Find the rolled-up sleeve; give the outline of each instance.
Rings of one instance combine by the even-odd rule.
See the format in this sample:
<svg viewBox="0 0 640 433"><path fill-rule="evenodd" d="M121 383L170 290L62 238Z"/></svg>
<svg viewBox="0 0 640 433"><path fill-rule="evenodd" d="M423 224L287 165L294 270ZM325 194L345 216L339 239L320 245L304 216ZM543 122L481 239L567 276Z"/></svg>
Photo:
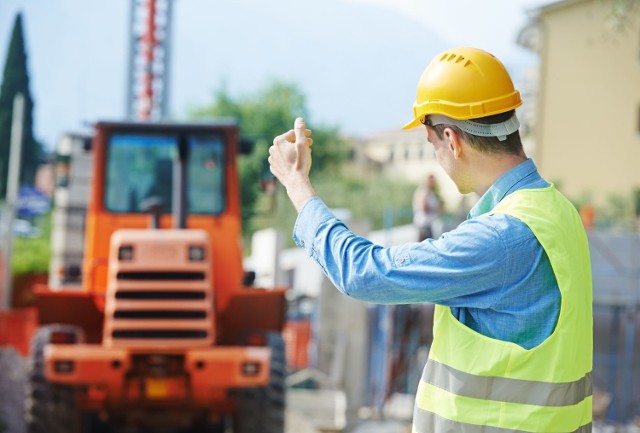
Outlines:
<svg viewBox="0 0 640 433"><path fill-rule="evenodd" d="M427 240L420 243L410 243L388 248L377 245L362 237L357 236L348 229L345 224L335 217L320 198L314 197L302 208L295 224L293 238L297 245L305 249L308 255L321 266L325 274L340 291L351 297L368 302L384 304L402 304L422 302L430 302L455 307L489 308L491 296L486 296L487 291L500 290L504 285L510 258L500 233L495 226L500 220L475 219L465 222L454 230L445 234L439 240Z"/></svg>

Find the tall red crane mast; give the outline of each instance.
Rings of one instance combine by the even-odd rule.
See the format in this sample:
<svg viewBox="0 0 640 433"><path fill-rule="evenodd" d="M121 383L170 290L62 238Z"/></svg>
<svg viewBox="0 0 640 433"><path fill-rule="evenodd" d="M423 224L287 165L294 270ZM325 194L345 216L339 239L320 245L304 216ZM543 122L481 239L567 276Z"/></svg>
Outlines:
<svg viewBox="0 0 640 433"><path fill-rule="evenodd" d="M131 0L130 21L130 42L127 87L127 94L126 117L131 120L155 121L164 119L168 115L169 83L170 43L173 0Z"/></svg>

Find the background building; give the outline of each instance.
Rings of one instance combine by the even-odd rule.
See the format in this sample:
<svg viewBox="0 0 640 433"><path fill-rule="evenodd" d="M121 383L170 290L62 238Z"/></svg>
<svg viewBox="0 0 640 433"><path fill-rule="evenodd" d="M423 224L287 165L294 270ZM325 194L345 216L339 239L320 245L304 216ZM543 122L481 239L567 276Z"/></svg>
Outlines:
<svg viewBox="0 0 640 433"><path fill-rule="evenodd" d="M625 202L627 207L639 209L638 196L640 189L640 170L637 165L640 158L640 8L637 2L619 2L596 0L569 0L551 4L534 11L531 24L521 32L519 42L537 52L540 60L536 119L533 132L536 138L536 162L544 177L557 184L564 193L577 202L591 201L599 205L609 204L615 196Z"/></svg>
<svg viewBox="0 0 640 433"><path fill-rule="evenodd" d="M426 131L422 128L416 128L409 130L398 129L378 132L363 137L355 147L354 154L354 161L361 167L368 167L368 170L375 170L385 177L404 180L418 185L424 183L430 174L435 175L446 209L452 212L456 212L462 203L463 197L458 191L456 186L438 163L436 159L433 145L428 142Z"/></svg>

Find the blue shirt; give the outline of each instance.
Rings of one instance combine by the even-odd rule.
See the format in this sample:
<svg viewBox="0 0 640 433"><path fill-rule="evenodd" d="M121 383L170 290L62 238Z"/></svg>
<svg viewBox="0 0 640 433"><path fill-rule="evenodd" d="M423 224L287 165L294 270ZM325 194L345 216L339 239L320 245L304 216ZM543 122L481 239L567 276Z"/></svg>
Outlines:
<svg viewBox="0 0 640 433"><path fill-rule="evenodd" d="M542 188L550 186L539 174L532 160L528 159L501 176L486 192L469 213L469 219L436 240L428 239L420 243L412 243L386 248L355 235L330 211L320 198L315 197L306 202L296 220L293 238L322 268L325 274L341 292L356 299L378 304L403 304L427 302L451 307L452 313L461 323L486 336L515 343L527 349L537 346L554 331L560 308L560 292L547 255L527 225L511 216L500 214L486 214L507 195L520 189Z"/></svg>

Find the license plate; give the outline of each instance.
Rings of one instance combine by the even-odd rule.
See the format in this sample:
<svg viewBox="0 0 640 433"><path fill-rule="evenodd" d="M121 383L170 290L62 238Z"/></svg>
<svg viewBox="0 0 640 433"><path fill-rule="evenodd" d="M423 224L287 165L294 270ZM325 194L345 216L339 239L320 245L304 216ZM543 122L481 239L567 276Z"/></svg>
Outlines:
<svg viewBox="0 0 640 433"><path fill-rule="evenodd" d="M147 398L151 399L155 399L166 398L168 395L168 384L166 379L162 378L147 378L145 384L146 394Z"/></svg>

